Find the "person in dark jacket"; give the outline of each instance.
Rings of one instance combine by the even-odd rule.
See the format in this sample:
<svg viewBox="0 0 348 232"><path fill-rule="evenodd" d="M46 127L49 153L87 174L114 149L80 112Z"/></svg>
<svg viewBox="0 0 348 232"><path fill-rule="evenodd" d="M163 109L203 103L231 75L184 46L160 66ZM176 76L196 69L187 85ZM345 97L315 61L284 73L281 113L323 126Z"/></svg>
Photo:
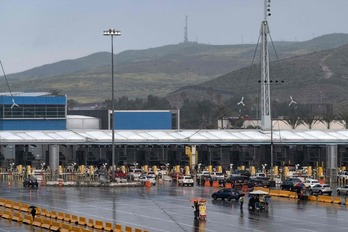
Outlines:
<svg viewBox="0 0 348 232"><path fill-rule="evenodd" d="M36 208L33 207L31 210L31 212L30 212L33 218L33 222L34 221L36 214Z"/></svg>
<svg viewBox="0 0 348 232"><path fill-rule="evenodd" d="M194 209L194 217L195 219L199 219L199 206L198 201L195 201L194 204L194 206L192 206Z"/></svg>

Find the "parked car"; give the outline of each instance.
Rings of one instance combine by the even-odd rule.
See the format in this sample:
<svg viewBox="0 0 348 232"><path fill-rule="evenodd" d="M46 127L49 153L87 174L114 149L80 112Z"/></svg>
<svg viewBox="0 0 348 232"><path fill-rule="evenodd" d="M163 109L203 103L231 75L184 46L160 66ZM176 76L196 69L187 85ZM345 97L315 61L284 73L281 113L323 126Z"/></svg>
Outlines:
<svg viewBox="0 0 348 232"><path fill-rule="evenodd" d="M286 180L281 183L280 188L282 190L288 190L293 191L294 189L294 185L295 185L299 182L300 182L302 181L298 178L290 178Z"/></svg>
<svg viewBox="0 0 348 232"><path fill-rule="evenodd" d="M348 179L348 171L340 171L338 174L338 178L346 180Z"/></svg>
<svg viewBox="0 0 348 232"><path fill-rule="evenodd" d="M348 193L348 185L345 185L345 186L337 188L337 195L342 195L340 194L344 195L347 195Z"/></svg>
<svg viewBox="0 0 348 232"><path fill-rule="evenodd" d="M254 173L256 174L250 177L253 178L259 178L259 177L263 178L267 178L267 175L264 173Z"/></svg>
<svg viewBox="0 0 348 232"><path fill-rule="evenodd" d="M129 171L128 176L131 180L138 180L141 175L142 175L142 170L140 169L133 169Z"/></svg>
<svg viewBox="0 0 348 232"><path fill-rule="evenodd" d="M145 175L149 176L153 176L152 177L156 178L156 173L154 171L150 171Z"/></svg>
<svg viewBox="0 0 348 232"><path fill-rule="evenodd" d="M194 181L191 176L182 176L184 177L180 177L178 180L178 185L185 186L194 186Z"/></svg>
<svg viewBox="0 0 348 232"><path fill-rule="evenodd" d="M24 180L23 183L23 187L38 187L38 183L37 179L33 176L30 176Z"/></svg>
<svg viewBox="0 0 348 232"><path fill-rule="evenodd" d="M248 181L248 187L249 185L255 187L253 186L262 187L269 187L270 185L270 181L266 179L258 178L250 178Z"/></svg>
<svg viewBox="0 0 348 232"><path fill-rule="evenodd" d="M120 170L119 171L115 171L115 178L127 178L128 176L128 174ZM112 173L110 173L110 177L112 177Z"/></svg>
<svg viewBox="0 0 348 232"><path fill-rule="evenodd" d="M320 194L318 195L328 194L330 196L332 193L332 187L331 189L330 185L326 184L317 184L315 185L309 190L310 194Z"/></svg>
<svg viewBox="0 0 348 232"><path fill-rule="evenodd" d="M236 175L246 176L246 177L250 178L251 174L250 171L246 170L235 170L233 174Z"/></svg>
<svg viewBox="0 0 348 232"><path fill-rule="evenodd" d="M319 181L315 179L311 179L307 178L304 182L305 186L308 188L312 188L314 185L319 184Z"/></svg>
<svg viewBox="0 0 348 232"><path fill-rule="evenodd" d="M210 175L212 180L224 180L225 178L224 174L221 172L214 172Z"/></svg>
<svg viewBox="0 0 348 232"><path fill-rule="evenodd" d="M249 178L247 176L237 175L232 175L230 176L226 179L226 183L233 183L237 185L246 184L248 182Z"/></svg>
<svg viewBox="0 0 348 232"><path fill-rule="evenodd" d="M170 176L173 180L174 181L175 181L179 178L183 176L183 174L179 172L174 172L170 174Z"/></svg>
<svg viewBox="0 0 348 232"><path fill-rule="evenodd" d="M223 200L227 199L229 201L233 200L231 199L239 200L241 193L237 190L230 188L225 188L218 190L219 191L213 193L212 196L213 199L216 200L219 198Z"/></svg>
<svg viewBox="0 0 348 232"><path fill-rule="evenodd" d="M145 184L147 181L150 181L151 185L155 185L156 183L156 179L152 176L142 175L139 177L139 181Z"/></svg>
<svg viewBox="0 0 348 232"><path fill-rule="evenodd" d="M172 182L173 181L172 177L171 177L168 175L162 175L162 180L166 182Z"/></svg>
<svg viewBox="0 0 348 232"><path fill-rule="evenodd" d="M202 171L201 173L197 173L197 178L200 178L204 176L209 177L210 177L210 172L208 171Z"/></svg>

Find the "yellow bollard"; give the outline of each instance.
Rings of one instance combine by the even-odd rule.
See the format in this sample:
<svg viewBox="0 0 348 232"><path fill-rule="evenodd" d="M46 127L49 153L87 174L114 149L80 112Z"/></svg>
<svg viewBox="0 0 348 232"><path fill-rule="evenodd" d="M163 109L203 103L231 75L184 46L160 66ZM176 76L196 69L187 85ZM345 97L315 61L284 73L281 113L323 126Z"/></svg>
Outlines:
<svg viewBox="0 0 348 232"><path fill-rule="evenodd" d="M212 165L209 165L208 168L209 173L212 173Z"/></svg>
<svg viewBox="0 0 348 232"><path fill-rule="evenodd" d="M308 176L308 177L312 176L312 166L308 166L307 172Z"/></svg>
<svg viewBox="0 0 348 232"><path fill-rule="evenodd" d="M148 171L148 165L144 165L143 168L143 170L146 174Z"/></svg>
<svg viewBox="0 0 348 232"><path fill-rule="evenodd" d="M84 173L85 166L83 165L82 165L78 168L80 169L80 173Z"/></svg>
<svg viewBox="0 0 348 232"><path fill-rule="evenodd" d="M31 166L29 165L27 165L27 174L30 175L31 175Z"/></svg>
<svg viewBox="0 0 348 232"><path fill-rule="evenodd" d="M323 167L318 167L318 179L321 177L323 177Z"/></svg>
<svg viewBox="0 0 348 232"><path fill-rule="evenodd" d="M252 176L255 175L256 172L255 167L256 166L251 166L250 168L250 172Z"/></svg>
<svg viewBox="0 0 348 232"><path fill-rule="evenodd" d="M274 176L277 176L279 174L278 167L279 166L274 166L274 173L273 171Z"/></svg>
<svg viewBox="0 0 348 232"><path fill-rule="evenodd" d="M175 171L178 172L180 172L180 165L176 165L175 167Z"/></svg>
<svg viewBox="0 0 348 232"><path fill-rule="evenodd" d="M158 173L157 166L155 164L153 167L153 172L156 174L154 175L158 175Z"/></svg>
<svg viewBox="0 0 348 232"><path fill-rule="evenodd" d="M17 168L19 174L23 173L22 172L22 165L18 165Z"/></svg>
<svg viewBox="0 0 348 232"><path fill-rule="evenodd" d="M94 176L92 175L94 175L94 170L95 172L94 167L93 165L90 165L89 169L90 171L90 175Z"/></svg>
<svg viewBox="0 0 348 232"><path fill-rule="evenodd" d="M190 170L189 166L185 166L185 175L188 176L190 175Z"/></svg>
<svg viewBox="0 0 348 232"><path fill-rule="evenodd" d="M222 172L222 166L218 166L217 168L217 172Z"/></svg>
<svg viewBox="0 0 348 232"><path fill-rule="evenodd" d="M284 166L283 169L284 178L286 179L288 176L289 172L289 168L286 166Z"/></svg>

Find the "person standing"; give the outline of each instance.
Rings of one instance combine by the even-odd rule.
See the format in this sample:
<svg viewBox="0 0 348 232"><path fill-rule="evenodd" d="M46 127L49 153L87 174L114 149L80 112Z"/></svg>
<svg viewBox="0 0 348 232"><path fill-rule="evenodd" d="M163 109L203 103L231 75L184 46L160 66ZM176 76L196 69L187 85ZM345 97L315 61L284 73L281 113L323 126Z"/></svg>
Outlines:
<svg viewBox="0 0 348 232"><path fill-rule="evenodd" d="M241 197L240 195L239 201L240 205L240 209L243 209L244 198L243 194Z"/></svg>

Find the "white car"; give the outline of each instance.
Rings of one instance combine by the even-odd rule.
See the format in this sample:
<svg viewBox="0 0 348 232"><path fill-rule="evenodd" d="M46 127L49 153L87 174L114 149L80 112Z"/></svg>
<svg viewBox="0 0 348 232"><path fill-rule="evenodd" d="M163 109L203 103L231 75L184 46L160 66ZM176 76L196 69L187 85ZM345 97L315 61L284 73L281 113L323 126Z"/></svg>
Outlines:
<svg viewBox="0 0 348 232"><path fill-rule="evenodd" d="M163 181L168 182L172 182L173 181L172 177L171 177L168 175L163 175L162 178Z"/></svg>
<svg viewBox="0 0 348 232"><path fill-rule="evenodd" d="M140 169L132 169L128 174L130 179L135 180L139 180L139 178L142 174L142 170Z"/></svg>
<svg viewBox="0 0 348 232"><path fill-rule="evenodd" d="M337 195L347 195L348 193L348 185L345 185L345 186L337 188Z"/></svg>
<svg viewBox="0 0 348 232"><path fill-rule="evenodd" d="M254 173L256 174L251 177L255 178L267 178L267 175L264 173Z"/></svg>
<svg viewBox="0 0 348 232"><path fill-rule="evenodd" d="M224 180L225 178L224 174L221 172L213 172L211 175L211 177L214 181L215 179L218 180Z"/></svg>
<svg viewBox="0 0 348 232"><path fill-rule="evenodd" d="M139 178L139 181L145 184L148 180L151 184L151 185L155 185L156 183L156 179L152 176L141 175Z"/></svg>
<svg viewBox="0 0 348 232"><path fill-rule="evenodd" d="M318 180L314 179L307 179L303 182L304 184L307 188L311 188L317 184L320 184Z"/></svg>
<svg viewBox="0 0 348 232"><path fill-rule="evenodd" d="M317 184L315 185L309 190L310 194L316 194L321 195L326 194L330 196L331 196L332 191L332 187L331 189L330 185L326 184Z"/></svg>
<svg viewBox="0 0 348 232"><path fill-rule="evenodd" d="M212 174L208 171L202 171L201 173L197 173L196 177L197 179L198 180L202 180L207 179L209 178L210 180L211 176L210 174Z"/></svg>
<svg viewBox="0 0 348 232"><path fill-rule="evenodd" d="M194 181L191 176L182 176L184 177L180 177L178 180L178 185L183 186L194 186Z"/></svg>

